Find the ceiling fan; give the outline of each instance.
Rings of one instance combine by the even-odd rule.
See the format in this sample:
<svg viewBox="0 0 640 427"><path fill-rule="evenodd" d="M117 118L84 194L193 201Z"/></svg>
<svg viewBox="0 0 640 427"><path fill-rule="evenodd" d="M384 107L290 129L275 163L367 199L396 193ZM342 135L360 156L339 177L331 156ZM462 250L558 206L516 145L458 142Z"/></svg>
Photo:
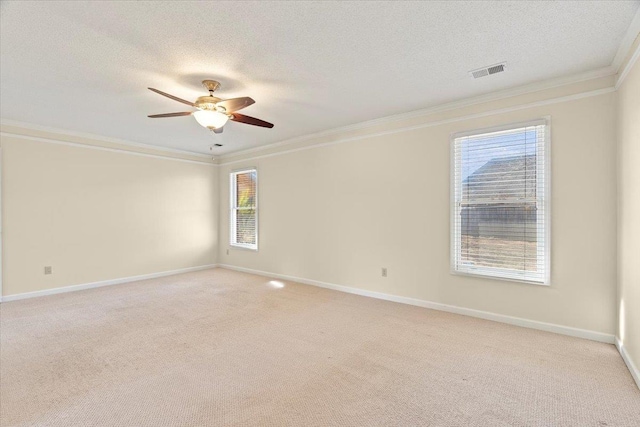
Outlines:
<svg viewBox="0 0 640 427"><path fill-rule="evenodd" d="M273 128L274 124L252 117L237 113L237 111L256 103L251 97L243 97L224 100L213 96L214 91L220 87L220 83L214 80L205 80L201 84L209 91L209 95L199 97L193 102L188 101L153 88L148 88L149 90L184 104L197 108L197 111L187 112L181 112L149 115L148 118L160 118L186 116L193 115L198 123L215 133L222 133L224 125L230 120L251 125L269 128Z"/></svg>

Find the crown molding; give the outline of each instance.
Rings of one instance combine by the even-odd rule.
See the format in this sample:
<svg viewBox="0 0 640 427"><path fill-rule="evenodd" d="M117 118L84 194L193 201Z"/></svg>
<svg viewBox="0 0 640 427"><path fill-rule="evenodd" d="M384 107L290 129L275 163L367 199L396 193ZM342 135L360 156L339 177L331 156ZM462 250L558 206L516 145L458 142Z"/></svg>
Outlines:
<svg viewBox="0 0 640 427"><path fill-rule="evenodd" d="M187 159L180 157L174 156L153 154L144 152L108 147L77 142L65 141L65 140L34 136L25 134L0 131L0 136L12 137L27 140L81 148L101 151L112 152L129 155L173 161L187 163L217 167L218 165L205 160L199 160Z"/></svg>
<svg viewBox="0 0 640 427"><path fill-rule="evenodd" d="M184 150L176 149L115 138L107 137L96 134L72 131L58 128L45 126L29 123L6 119L0 119L0 126L8 126L17 127L28 130L47 132L63 136L91 139L97 142L122 145L128 147L140 149L151 150L162 153L161 156L173 158L175 155L179 155L211 159L211 156L206 154ZM92 146L92 144L75 143L78 145L83 145ZM123 151L130 151L123 149L116 149L112 147L114 150ZM47 140L52 138L43 138Z"/></svg>
<svg viewBox="0 0 640 427"><path fill-rule="evenodd" d="M640 33L640 7L636 12L628 29L624 36L615 56L612 62L612 67L618 72L624 61L628 55L631 48L635 40Z"/></svg>
<svg viewBox="0 0 640 427"><path fill-rule="evenodd" d="M223 166L252 161L258 159L267 158L295 152L365 139L436 126L451 123L479 118L548 105L577 100L610 93L615 92L615 87L607 87L605 88L539 101L499 109L495 109L473 114L466 115L409 126L405 126L383 131L350 137L342 138L333 141L323 142L297 148L285 149L271 153L227 161L219 161L218 166Z"/></svg>
<svg viewBox="0 0 640 427"><path fill-rule="evenodd" d="M518 96L569 85L581 82L616 75L616 70L611 66L581 73L532 83L525 85L493 92L478 96L455 101L405 113L388 116L319 132L305 135L257 147L224 154L216 158L220 160L220 164L224 164L224 160L256 153L275 148L308 141L318 138L332 136L347 132L365 129L380 125L385 125L399 121L462 108Z"/></svg>
<svg viewBox="0 0 640 427"><path fill-rule="evenodd" d="M616 91L620 87L640 56L640 43L638 43L633 54L622 70L619 74L615 84Z"/></svg>

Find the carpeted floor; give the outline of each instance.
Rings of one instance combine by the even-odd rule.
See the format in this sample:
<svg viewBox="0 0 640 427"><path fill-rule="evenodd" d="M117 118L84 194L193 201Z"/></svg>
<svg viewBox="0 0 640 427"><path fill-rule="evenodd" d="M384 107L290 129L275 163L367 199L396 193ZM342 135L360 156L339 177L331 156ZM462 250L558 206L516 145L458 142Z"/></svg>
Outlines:
<svg viewBox="0 0 640 427"><path fill-rule="evenodd" d="M287 282L281 288L264 277L216 269L115 286L0 304L0 418L2 426L309 426L640 426L640 394L615 346Z"/></svg>

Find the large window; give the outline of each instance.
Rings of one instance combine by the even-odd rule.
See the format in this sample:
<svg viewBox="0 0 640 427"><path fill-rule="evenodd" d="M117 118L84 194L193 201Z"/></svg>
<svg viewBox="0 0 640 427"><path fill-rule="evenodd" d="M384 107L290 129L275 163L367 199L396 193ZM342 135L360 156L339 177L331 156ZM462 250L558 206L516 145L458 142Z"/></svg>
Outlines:
<svg viewBox="0 0 640 427"><path fill-rule="evenodd" d="M549 155L548 148L549 132L546 120L539 120L505 128L457 134L452 137L452 219L451 260L453 273L470 274L543 284L549 284Z"/></svg>
<svg viewBox="0 0 640 427"><path fill-rule="evenodd" d="M230 173L231 190L231 209L230 216L231 220L230 233L230 244L234 246L257 250L257 173L256 169L248 169Z"/></svg>

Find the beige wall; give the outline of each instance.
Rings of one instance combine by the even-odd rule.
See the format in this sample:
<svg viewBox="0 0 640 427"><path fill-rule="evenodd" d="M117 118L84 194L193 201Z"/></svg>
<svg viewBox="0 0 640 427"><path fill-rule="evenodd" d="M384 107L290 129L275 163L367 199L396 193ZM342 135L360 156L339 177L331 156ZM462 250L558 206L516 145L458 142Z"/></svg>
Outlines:
<svg viewBox="0 0 640 427"><path fill-rule="evenodd" d="M616 186L615 97L611 89L611 80L603 79L498 101L417 117L393 123L308 139L286 146L299 150L288 153L256 152L257 158L227 158L219 168L220 196L220 239L219 263L452 305L611 334L615 334L616 300ZM551 287L451 275L449 269L449 138L451 133L539 118L551 115L552 209L552 244ZM230 248L228 256L229 171L246 166L257 166L259 175L259 252ZM597 96L573 96L584 91L597 91ZM388 278L381 278L380 267L388 267ZM315 148L300 149L317 142L328 143ZM560 103L548 99L570 96ZM409 130L397 131L401 126L408 126ZM373 136L365 136L366 132L379 132Z"/></svg>
<svg viewBox="0 0 640 427"><path fill-rule="evenodd" d="M637 61L618 90L618 145L619 149L618 178L618 296L619 310L618 336L636 367L640 367L640 61Z"/></svg>
<svg viewBox="0 0 640 427"><path fill-rule="evenodd" d="M5 296L92 282L212 264L217 256L217 173L211 164L190 162L53 143L4 134L1 139L2 153L3 291ZM53 274L43 275L44 266L52 266ZM3 126L3 131L19 132ZM57 135L48 135L52 138L65 139Z"/></svg>
<svg viewBox="0 0 640 427"><path fill-rule="evenodd" d="M216 262L441 303L612 334L616 332L617 231L616 226L616 94L611 91L614 78L602 78L484 103L441 110L299 140L252 154L229 156L218 169L208 164L186 162L38 141L40 137L54 138L45 132L21 130L36 140L6 135L1 139L3 159L4 295L8 295L210 264ZM551 116L552 145L552 271L550 287L450 275L449 270L449 136L451 133ZM259 172L259 212L260 248L258 252L228 248L229 171L255 165ZM113 144L67 136L64 141L114 148ZM379 277L381 266L390 269L388 278ZM52 265L53 275L44 276L43 266ZM283 149L297 149L288 153L276 153ZM154 150L138 149L147 155Z"/></svg>

